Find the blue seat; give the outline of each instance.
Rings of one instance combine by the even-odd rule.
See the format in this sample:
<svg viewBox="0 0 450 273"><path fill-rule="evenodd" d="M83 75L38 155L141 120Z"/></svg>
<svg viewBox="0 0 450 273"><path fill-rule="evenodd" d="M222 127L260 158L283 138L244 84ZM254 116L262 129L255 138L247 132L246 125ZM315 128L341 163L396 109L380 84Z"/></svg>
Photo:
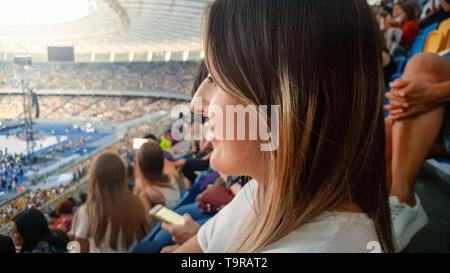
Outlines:
<svg viewBox="0 0 450 273"><path fill-rule="evenodd" d="M142 240L141 242L144 242L152 240L157 233L161 228L162 223L160 220L147 236L143 239Z"/></svg>
<svg viewBox="0 0 450 273"><path fill-rule="evenodd" d="M394 58L394 60L397 65L397 70L395 74L402 74L406 66L408 59L406 57L402 56L397 56L399 57Z"/></svg>
<svg viewBox="0 0 450 273"><path fill-rule="evenodd" d="M416 38L413 43L408 53L408 59L419 53L423 52L423 50L425 46L426 41L430 33L438 28L439 24L440 23L435 23L428 26L421 30Z"/></svg>

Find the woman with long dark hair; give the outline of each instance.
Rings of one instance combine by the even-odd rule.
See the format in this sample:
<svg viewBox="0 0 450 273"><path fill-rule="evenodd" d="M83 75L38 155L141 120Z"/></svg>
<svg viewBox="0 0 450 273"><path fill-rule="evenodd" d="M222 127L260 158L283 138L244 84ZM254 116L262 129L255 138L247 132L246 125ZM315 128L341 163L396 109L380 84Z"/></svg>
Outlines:
<svg viewBox="0 0 450 273"><path fill-rule="evenodd" d="M124 163L120 157L116 154L110 153L104 153L96 161L90 172L88 198L85 204L79 208L73 220L72 231L76 241L80 244L81 253L88 252L128 252L146 235L149 230L149 220L145 211L138 197L133 194L126 182L126 168Z"/></svg>

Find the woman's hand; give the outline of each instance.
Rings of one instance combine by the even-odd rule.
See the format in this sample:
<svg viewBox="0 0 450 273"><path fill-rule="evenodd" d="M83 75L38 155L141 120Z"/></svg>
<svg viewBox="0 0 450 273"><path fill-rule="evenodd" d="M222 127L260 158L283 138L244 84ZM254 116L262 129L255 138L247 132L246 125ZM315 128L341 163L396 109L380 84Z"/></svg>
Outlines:
<svg viewBox="0 0 450 273"><path fill-rule="evenodd" d="M189 214L184 214L184 217L185 221L184 225L175 225L163 222L161 228L172 234L172 239L176 244L180 245L187 241L192 237L195 236L200 228L199 224L195 222Z"/></svg>
<svg viewBox="0 0 450 273"><path fill-rule="evenodd" d="M385 94L390 101L390 105L385 105L383 109L391 111L390 112L388 119L393 122L398 121L427 112L435 108L442 103L440 94L436 88L434 88L432 83L421 80L410 80L398 79L391 83L391 92Z"/></svg>

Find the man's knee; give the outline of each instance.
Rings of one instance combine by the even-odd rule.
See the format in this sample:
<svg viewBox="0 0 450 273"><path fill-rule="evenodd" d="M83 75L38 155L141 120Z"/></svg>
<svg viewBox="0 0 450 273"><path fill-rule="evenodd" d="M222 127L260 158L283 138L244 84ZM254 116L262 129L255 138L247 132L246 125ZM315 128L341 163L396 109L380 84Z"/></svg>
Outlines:
<svg viewBox="0 0 450 273"><path fill-rule="evenodd" d="M442 57L436 54L432 53L419 53L411 58L406 66L403 78L408 79L421 79L426 81L435 82L440 82L450 80L450 63Z"/></svg>

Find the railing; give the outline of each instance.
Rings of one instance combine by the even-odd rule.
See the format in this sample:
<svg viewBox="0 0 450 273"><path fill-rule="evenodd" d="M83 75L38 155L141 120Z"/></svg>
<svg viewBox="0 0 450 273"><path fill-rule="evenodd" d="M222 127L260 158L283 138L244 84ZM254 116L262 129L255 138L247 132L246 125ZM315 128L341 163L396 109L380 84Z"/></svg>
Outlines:
<svg viewBox="0 0 450 273"><path fill-rule="evenodd" d="M162 92L146 90L81 90L50 90L42 89L35 92L39 96L49 95L47 96L56 96L54 95L63 96L116 96L123 97L121 96L138 97L149 97L165 99L173 99L178 100L189 101L192 99L192 95L188 94L184 94L175 92ZM19 89L0 89L0 95L20 95L24 92Z"/></svg>

